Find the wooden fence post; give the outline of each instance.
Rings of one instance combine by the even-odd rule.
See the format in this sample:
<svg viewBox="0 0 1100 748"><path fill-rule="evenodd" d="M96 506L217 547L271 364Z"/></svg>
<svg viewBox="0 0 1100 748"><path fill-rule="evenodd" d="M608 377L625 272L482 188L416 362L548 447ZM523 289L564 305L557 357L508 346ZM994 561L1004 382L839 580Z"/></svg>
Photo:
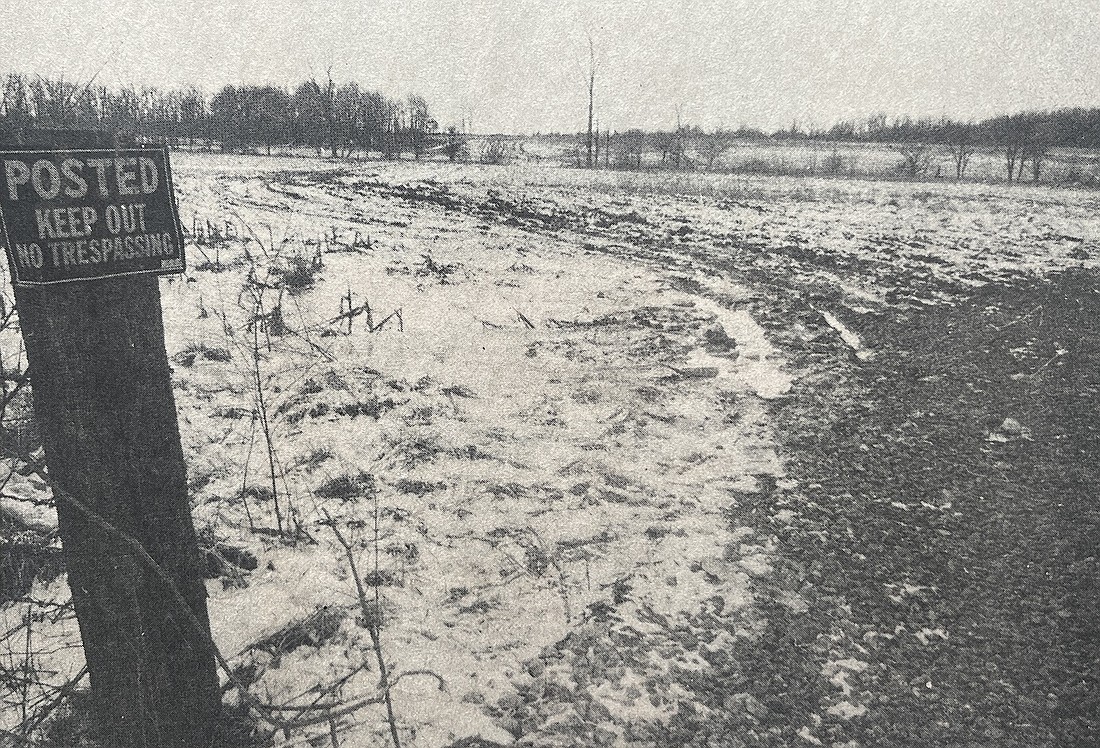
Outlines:
<svg viewBox="0 0 1100 748"><path fill-rule="evenodd" d="M40 426L51 483L59 489L56 503L65 561L91 679L94 712L103 744L112 748L205 748L211 745L221 704L213 654L166 588L139 556L63 496L67 493L122 532L137 540L174 582L202 627L209 628L201 561L188 503L186 473L166 353L158 277L151 274L15 288L19 321L26 344L36 416ZM21 147L42 150L115 147L103 134L65 134L64 138L39 137Z"/></svg>

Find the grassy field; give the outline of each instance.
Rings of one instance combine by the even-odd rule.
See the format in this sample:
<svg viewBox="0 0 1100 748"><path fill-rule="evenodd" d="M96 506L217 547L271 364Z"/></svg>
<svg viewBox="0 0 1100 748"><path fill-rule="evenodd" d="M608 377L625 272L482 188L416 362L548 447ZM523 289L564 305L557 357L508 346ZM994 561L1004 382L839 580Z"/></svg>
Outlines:
<svg viewBox="0 0 1100 748"><path fill-rule="evenodd" d="M216 563L207 588L218 646L266 701L301 705L322 694L350 700L376 688L366 614L380 617L382 649L399 681L392 689L397 729L407 745L1085 746L1098 738L1097 433L1094 418L1100 350L1092 319L1099 313L1100 193L1045 186L724 174L584 171L525 161L502 167L181 154L173 160L183 222L192 234L187 277L162 281L167 335L196 519L208 548L244 550L256 569ZM56 685L82 665L64 578L43 574L2 608L3 625L31 643L8 663ZM370 707L277 741L287 744L385 745L389 738L382 709ZM22 476L10 480L6 498L48 536L49 510L27 508L46 488ZM349 539L373 606L364 608L333 524ZM63 613L25 629L27 607ZM3 342L6 368L21 363L15 337ZM274 745L276 733L260 723L248 740ZM38 703L44 687L5 696ZM0 726L13 730L21 712L13 708Z"/></svg>

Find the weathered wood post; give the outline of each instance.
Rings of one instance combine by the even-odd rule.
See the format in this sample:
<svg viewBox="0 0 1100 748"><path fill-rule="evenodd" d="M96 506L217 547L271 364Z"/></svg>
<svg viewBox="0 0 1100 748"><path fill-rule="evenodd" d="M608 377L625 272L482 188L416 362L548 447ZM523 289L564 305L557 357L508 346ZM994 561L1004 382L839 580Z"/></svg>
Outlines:
<svg viewBox="0 0 1100 748"><path fill-rule="evenodd" d="M182 271L183 251L166 149L117 150L103 134L70 134L62 140L42 135L22 146L28 150L0 152L0 204L21 329L26 343L34 401L56 500L65 561L90 674L95 715L104 745L113 748L204 748L211 745L221 700L212 653L193 624L209 629L201 564L187 497L185 467L167 361L157 273ZM102 519L138 542L170 577L191 608L190 618L140 554L103 526Z"/></svg>

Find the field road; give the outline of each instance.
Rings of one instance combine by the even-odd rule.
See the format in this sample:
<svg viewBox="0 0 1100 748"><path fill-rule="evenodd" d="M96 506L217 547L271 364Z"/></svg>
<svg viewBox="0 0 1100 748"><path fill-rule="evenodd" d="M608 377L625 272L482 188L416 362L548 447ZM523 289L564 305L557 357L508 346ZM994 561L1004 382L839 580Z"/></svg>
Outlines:
<svg viewBox="0 0 1100 748"><path fill-rule="evenodd" d="M800 374L790 395L771 402L783 457L798 485L739 497L734 522L773 526L780 558L773 577L756 581L762 632L748 656L716 655L709 670L683 679L708 709L704 718L685 708L669 729L666 745L781 745L807 743L879 745L1089 745L1100 738L1100 578L1096 403L1100 349L1093 321L1100 312L1099 279L1088 260L1098 248L1094 222L1060 223L1069 211L1045 191L960 197L950 189L883 186L877 205L854 201L824 184L808 197L793 186L779 203L741 198L756 185L742 185L732 201L719 190L671 198L649 211L622 210L618 221L595 210L541 212L531 201L494 199L474 209L536 231L574 231L591 247L694 274L742 282L759 295L747 306ZM929 206L939 204L944 231L920 230ZM774 602L796 592L810 602L803 612ZM799 214L801 205L833 222L825 231ZM1050 220L1049 230L1013 235L1015 220L1034 227ZM974 234L961 241L950 229L971 218ZM1002 222L979 220L985 211L1004 212ZM1094 207L1097 197L1086 194L1070 198ZM708 211L723 212L721 222L704 220ZM758 218L780 212L770 227Z"/></svg>
<svg viewBox="0 0 1100 748"><path fill-rule="evenodd" d="M240 678L267 701L306 711L319 694L345 701L375 692L373 625L392 677L394 731L421 748L496 746L1087 746L1100 742L1100 603L1097 394L1100 383L1100 198L1095 192L1029 186L587 171L536 165L347 162L181 153L173 159L182 221L189 236L187 277L162 281L165 328L196 524L213 563L208 587L213 637ZM346 748L385 744L391 731L381 710L367 707L285 737L258 720L233 725L236 745L338 740ZM27 633L43 669L62 682L81 667L75 620L62 616ZM64 611L64 577L28 584L28 601ZM6 493L41 504L43 487L14 478ZM0 624L20 625L21 605L0 607ZM350 540L353 570L332 526Z"/></svg>

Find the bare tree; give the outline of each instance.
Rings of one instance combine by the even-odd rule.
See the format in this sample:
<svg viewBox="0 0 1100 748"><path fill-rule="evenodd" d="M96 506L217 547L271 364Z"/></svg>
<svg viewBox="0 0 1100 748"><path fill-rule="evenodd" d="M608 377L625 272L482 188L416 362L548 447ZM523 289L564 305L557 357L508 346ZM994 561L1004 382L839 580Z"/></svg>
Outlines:
<svg viewBox="0 0 1100 748"><path fill-rule="evenodd" d="M326 82L322 85L313 77L303 85L310 91L319 110L316 114L324 121L331 158L336 159L338 155L338 122L336 100L336 86L332 76L332 68L330 64L326 69Z"/></svg>
<svg viewBox="0 0 1100 748"><path fill-rule="evenodd" d="M1031 177L1033 182L1038 182L1041 176L1042 170L1048 155L1052 136L1050 123L1036 116L1029 124L1024 146L1020 160L1021 171L1025 160L1030 162Z"/></svg>
<svg viewBox="0 0 1100 748"><path fill-rule="evenodd" d="M587 136L587 153L586 166L590 169L593 165L593 154L594 144L593 133L594 111L594 88L596 72L596 64L595 47L593 39L590 33L587 35L589 51L588 86L588 113Z"/></svg>
<svg viewBox="0 0 1100 748"><path fill-rule="evenodd" d="M699 140L697 147L700 157L705 161L707 170L713 170L715 164L722 155L729 147L729 140L725 132L717 129L714 133L702 136Z"/></svg>
<svg viewBox="0 0 1100 748"><path fill-rule="evenodd" d="M340 86L335 90L333 104L336 139L344 151L338 155L349 157L363 130L364 93L358 84L352 81Z"/></svg>
<svg viewBox="0 0 1100 748"><path fill-rule="evenodd" d="M331 157L335 159L338 155L338 121L336 103L336 87L332 75L332 68L330 64L326 69L326 81L324 89L321 93L322 115L325 120L328 129Z"/></svg>
<svg viewBox="0 0 1100 748"><path fill-rule="evenodd" d="M427 146L427 135L437 127L436 123L430 118L427 100L422 96L413 94L409 96L407 100L408 118L408 140L415 159L420 160Z"/></svg>
<svg viewBox="0 0 1100 748"><path fill-rule="evenodd" d="M655 149L660 152L661 156L660 164L663 168L668 161L669 155L676 151L678 137L677 133L669 132L656 132L653 137Z"/></svg>
<svg viewBox="0 0 1100 748"><path fill-rule="evenodd" d="M902 143L895 146L895 150L903 157L900 166L901 171L911 177L916 177L925 173L931 165L933 155L931 147L927 144L922 142L913 142L911 143Z"/></svg>
<svg viewBox="0 0 1100 748"><path fill-rule="evenodd" d="M973 126L969 124L952 124L946 128L946 148L953 161L956 173L956 179L961 180L964 176L970 159L975 152L976 146Z"/></svg>
<svg viewBox="0 0 1100 748"><path fill-rule="evenodd" d="M1027 121L1024 113L997 118L992 125L995 140L1004 155L1007 172L1007 179L1010 183L1022 174L1023 162L1023 153L1027 138Z"/></svg>
<svg viewBox="0 0 1100 748"><path fill-rule="evenodd" d="M686 154L686 150L685 135L683 130L682 115L683 103L676 103L676 126L675 137L673 141L673 147L672 154L676 167L680 168Z"/></svg>
<svg viewBox="0 0 1100 748"><path fill-rule="evenodd" d="M616 135L616 152L615 161L616 165L622 168L641 169L643 154L646 148L646 135L642 130L632 129Z"/></svg>
<svg viewBox="0 0 1100 748"><path fill-rule="evenodd" d="M1042 170L1048 154L1048 149L1045 142L1032 142L1028 147L1024 154L1024 158L1028 159L1031 164L1031 174L1033 182L1038 182L1041 176Z"/></svg>

